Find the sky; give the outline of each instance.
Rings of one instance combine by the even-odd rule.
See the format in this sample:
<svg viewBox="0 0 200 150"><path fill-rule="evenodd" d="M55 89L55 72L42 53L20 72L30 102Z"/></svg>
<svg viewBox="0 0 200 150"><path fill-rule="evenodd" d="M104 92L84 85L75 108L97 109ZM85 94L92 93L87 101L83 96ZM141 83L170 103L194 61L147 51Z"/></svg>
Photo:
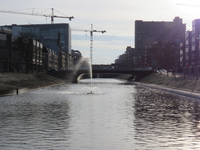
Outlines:
<svg viewBox="0 0 200 150"><path fill-rule="evenodd" d="M54 8L54 14L61 16L75 16L70 22L68 19L54 18L54 23L69 23L72 30L71 35L72 49L79 50L85 59L90 57L90 32L76 31L77 30L91 30L91 24L93 24L93 30L101 31L106 30L106 33L102 34L101 32L94 32L93 38L92 64L109 64L114 63L118 56L124 53L127 46L135 47L134 43L135 27L135 20L152 21L173 21L174 17L179 17L183 19L183 23L186 24L187 31L192 29L192 20L200 18L200 0L143 0L125 0L121 1L111 0L50 0L4 0L0 0L0 10L9 10L30 13L51 14L51 8ZM0 13L0 26L14 24L42 24L51 23L50 18L40 16L22 15L18 14ZM176 5L180 3L185 5Z"/></svg>

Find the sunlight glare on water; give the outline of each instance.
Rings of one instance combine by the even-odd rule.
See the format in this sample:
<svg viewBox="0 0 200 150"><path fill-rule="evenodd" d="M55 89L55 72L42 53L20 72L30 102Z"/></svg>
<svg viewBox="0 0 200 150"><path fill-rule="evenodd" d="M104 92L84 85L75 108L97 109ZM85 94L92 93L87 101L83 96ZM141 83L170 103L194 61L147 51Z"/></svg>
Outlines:
<svg viewBox="0 0 200 150"><path fill-rule="evenodd" d="M150 150L189 149L199 149L200 137L199 139L200 132L199 128L200 124L199 106L199 101L197 100L181 97L147 88L139 87L123 81L110 79L93 79L93 88L94 94L87 94L90 90L90 83L86 80L82 80L80 84L68 84L41 89L14 96L0 97L0 149L18 150L25 149L68 149L75 150L79 149L112 150L127 150L134 149L139 150L146 149Z"/></svg>

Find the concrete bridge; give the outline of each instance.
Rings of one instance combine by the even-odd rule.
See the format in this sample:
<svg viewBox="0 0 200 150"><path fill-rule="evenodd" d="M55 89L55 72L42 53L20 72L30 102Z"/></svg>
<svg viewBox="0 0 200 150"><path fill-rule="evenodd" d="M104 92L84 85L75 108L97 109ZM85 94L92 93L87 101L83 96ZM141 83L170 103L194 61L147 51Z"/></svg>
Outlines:
<svg viewBox="0 0 200 150"><path fill-rule="evenodd" d="M67 80L67 82L77 83L77 81L79 81L84 75L88 75L89 77L89 70L76 70L78 71L72 70L67 70L63 71L59 71L51 72L47 73L49 74L56 77ZM95 74L111 74L109 75L114 74L131 74L131 75L136 77L136 79L134 80L138 81L144 77L154 72L152 71L154 70L121 70L115 69L117 70L93 70L92 72L94 77Z"/></svg>

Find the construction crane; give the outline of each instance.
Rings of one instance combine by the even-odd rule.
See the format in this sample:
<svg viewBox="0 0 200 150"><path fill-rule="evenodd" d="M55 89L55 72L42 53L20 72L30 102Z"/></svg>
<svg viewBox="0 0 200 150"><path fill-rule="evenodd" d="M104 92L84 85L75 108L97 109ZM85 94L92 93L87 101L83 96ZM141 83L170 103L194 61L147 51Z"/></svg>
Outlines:
<svg viewBox="0 0 200 150"><path fill-rule="evenodd" d="M0 10L1 13L8 13L15 14L30 15L37 16L50 17L51 19L51 24L55 23L54 22L54 17L59 18L68 18L71 22L71 19L75 19L74 18L72 15L71 17L61 16L54 15L54 8L50 8L52 9L52 14L51 15L47 14L43 14L33 13L21 12L9 10Z"/></svg>
<svg viewBox="0 0 200 150"><path fill-rule="evenodd" d="M92 65L92 58L93 44L93 32L101 32L102 34L106 32L105 30L101 31L93 30L93 24L91 24L91 30L77 29L72 29L72 31L79 31L90 32L90 60Z"/></svg>

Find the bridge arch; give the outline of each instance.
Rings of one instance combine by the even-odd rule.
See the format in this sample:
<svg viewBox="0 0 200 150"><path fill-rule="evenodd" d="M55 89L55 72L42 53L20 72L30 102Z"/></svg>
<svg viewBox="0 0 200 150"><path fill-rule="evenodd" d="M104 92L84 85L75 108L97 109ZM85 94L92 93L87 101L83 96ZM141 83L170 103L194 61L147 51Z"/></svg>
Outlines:
<svg viewBox="0 0 200 150"><path fill-rule="evenodd" d="M76 83L86 74L90 75L89 74L89 70L76 70L78 71L70 70L67 70L63 71L58 71L50 73L49 74L56 77L63 79L65 79L71 82ZM110 73L127 74L131 74L136 76L136 81L138 81L142 78L154 72L152 71L154 70L94 70L91 72L96 73Z"/></svg>

